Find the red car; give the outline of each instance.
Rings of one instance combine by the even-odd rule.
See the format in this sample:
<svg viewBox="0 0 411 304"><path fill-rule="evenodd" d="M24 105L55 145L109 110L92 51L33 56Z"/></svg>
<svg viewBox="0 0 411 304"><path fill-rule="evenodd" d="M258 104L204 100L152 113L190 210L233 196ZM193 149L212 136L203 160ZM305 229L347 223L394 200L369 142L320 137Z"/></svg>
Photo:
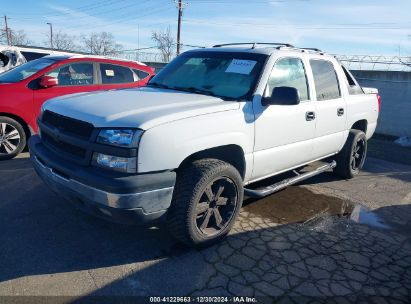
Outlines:
<svg viewBox="0 0 411 304"><path fill-rule="evenodd" d="M26 145L27 138L32 134L37 132L36 120L40 112L41 106L47 99L67 94L92 91L137 87L145 85L154 73L152 68L136 62L85 56L55 56L51 55L32 61L0 74L0 160L13 158L21 152Z"/></svg>

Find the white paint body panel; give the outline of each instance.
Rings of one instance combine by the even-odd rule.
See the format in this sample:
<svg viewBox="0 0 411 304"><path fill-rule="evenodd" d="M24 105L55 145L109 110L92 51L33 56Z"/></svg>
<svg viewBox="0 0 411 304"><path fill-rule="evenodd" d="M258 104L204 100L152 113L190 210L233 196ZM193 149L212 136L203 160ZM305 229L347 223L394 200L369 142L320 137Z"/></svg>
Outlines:
<svg viewBox="0 0 411 304"><path fill-rule="evenodd" d="M249 122L250 118L244 113L251 113L251 103L242 102L236 104L241 107L235 110L207 114L188 118L160 125L145 132L140 143L138 157L139 172L144 172L177 168L185 158L199 151L215 147L230 145L236 145L242 148L247 161L246 176L251 176L254 138L254 124Z"/></svg>
<svg viewBox="0 0 411 304"><path fill-rule="evenodd" d="M118 127L137 128L144 130L138 149L138 172L145 172L177 169L186 158L195 153L206 149L229 145L235 145L241 148L244 153L246 169L244 180L245 184L280 173L339 152L348 137L349 130L355 122L366 119L368 124L367 138L371 137L375 130L378 116L378 102L375 94L349 95L342 69L337 61L331 56L307 53L296 50L270 50L262 50L270 56L262 73L252 101L225 101L219 98L183 92L151 88L145 88L77 94L56 98L44 104L43 108L67 116L92 123L95 127L114 128ZM306 67L311 100L293 106L262 106L261 101L272 66L279 57L301 57ZM308 61L311 57L329 60L333 62L340 80L342 97L332 101L316 101L315 88ZM306 122L305 113L309 111L316 111L316 120ZM344 116L337 116L338 107L343 107L345 111Z"/></svg>
<svg viewBox="0 0 411 304"><path fill-rule="evenodd" d="M67 95L52 99L43 105L43 109L47 109L56 113L92 123L96 127L123 127L138 128L146 130L162 124L190 117L223 111L239 109L239 103L223 101L222 99L214 97L175 91L144 87L131 89L104 91Z"/></svg>

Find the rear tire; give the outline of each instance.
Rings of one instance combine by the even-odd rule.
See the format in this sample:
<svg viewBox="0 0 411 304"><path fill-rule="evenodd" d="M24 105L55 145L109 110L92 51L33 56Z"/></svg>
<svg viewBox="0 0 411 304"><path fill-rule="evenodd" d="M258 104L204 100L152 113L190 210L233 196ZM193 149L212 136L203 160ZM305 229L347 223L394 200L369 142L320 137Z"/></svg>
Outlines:
<svg viewBox="0 0 411 304"><path fill-rule="evenodd" d="M187 166L183 167L177 175L177 179L174 191L172 203L169 210L167 223L170 232L177 240L191 247L202 247L211 245L219 241L227 235L239 214L243 199L243 181L238 171L231 165L225 162L215 159L202 159L194 162Z"/></svg>
<svg viewBox="0 0 411 304"><path fill-rule="evenodd" d="M336 174L344 178L349 179L353 178L354 176L358 175L364 164L367 152L367 141L365 133L362 131L352 129L354 130L350 130L348 138L345 144L340 152L336 155L335 159L337 163L336 167L333 170Z"/></svg>
<svg viewBox="0 0 411 304"><path fill-rule="evenodd" d="M13 119L4 116L0 116L0 160L4 160L11 159L15 157L25 148L26 144L26 135L23 127L20 123Z"/></svg>

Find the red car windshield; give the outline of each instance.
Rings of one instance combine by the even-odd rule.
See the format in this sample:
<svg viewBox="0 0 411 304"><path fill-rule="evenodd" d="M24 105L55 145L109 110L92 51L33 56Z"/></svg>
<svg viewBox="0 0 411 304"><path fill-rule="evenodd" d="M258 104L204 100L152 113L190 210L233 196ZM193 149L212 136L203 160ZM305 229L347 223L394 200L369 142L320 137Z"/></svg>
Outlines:
<svg viewBox="0 0 411 304"><path fill-rule="evenodd" d="M34 60L21 65L14 68L1 74L0 75L0 83L16 83L27 78L41 70L55 63L62 59L50 58L39 58L41 59Z"/></svg>

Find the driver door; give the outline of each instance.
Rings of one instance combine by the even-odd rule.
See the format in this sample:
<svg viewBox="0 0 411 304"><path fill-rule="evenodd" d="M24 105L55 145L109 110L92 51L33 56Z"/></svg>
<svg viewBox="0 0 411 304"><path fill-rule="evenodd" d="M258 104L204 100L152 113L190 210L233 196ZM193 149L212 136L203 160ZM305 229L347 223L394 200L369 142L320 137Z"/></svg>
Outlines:
<svg viewBox="0 0 411 304"><path fill-rule="evenodd" d="M58 84L55 86L44 88L40 87L33 92L34 106L36 118L38 117L40 113L41 105L48 99L64 95L83 92L94 91L100 89L96 75L96 67L94 63L81 61L82 62L74 62L60 66L44 75L54 77L58 79Z"/></svg>
<svg viewBox="0 0 411 304"><path fill-rule="evenodd" d="M273 67L266 86L264 97L270 96L274 87L291 87L295 88L299 91L300 99L300 103L296 105L271 105L263 106L260 100L255 101L254 107L255 115L255 137L254 160L253 180L262 179L280 172L289 170L312 159L313 140L315 133L315 105L310 98L310 91L304 63L303 59L298 57L284 57L277 60Z"/></svg>

